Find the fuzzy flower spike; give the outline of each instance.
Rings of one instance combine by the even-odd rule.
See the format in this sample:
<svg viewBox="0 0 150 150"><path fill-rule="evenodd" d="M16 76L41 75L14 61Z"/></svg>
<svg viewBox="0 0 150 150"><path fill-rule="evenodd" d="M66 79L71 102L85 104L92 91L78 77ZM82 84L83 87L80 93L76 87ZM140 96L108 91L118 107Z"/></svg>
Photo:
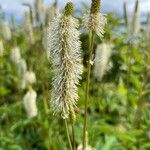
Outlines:
<svg viewBox="0 0 150 150"><path fill-rule="evenodd" d="M101 81L106 72L110 69L112 65L110 59L112 52L112 44L109 43L109 42L105 42L97 46L95 58L94 67L94 77L99 81Z"/></svg>
<svg viewBox="0 0 150 150"><path fill-rule="evenodd" d="M107 20L100 12L99 14L100 8L100 0L92 0L92 2L90 12L89 12L85 14L83 20L84 18L84 24L87 29L91 31L96 33L100 38L102 38L104 33L104 27L107 22Z"/></svg>
<svg viewBox="0 0 150 150"><path fill-rule="evenodd" d="M50 52L50 57L51 57L54 74L52 85L51 106L54 112L54 114L61 114L62 118L64 119L68 118L69 113L74 110L74 107L76 107L76 103L78 99L78 95L77 91L78 91L77 85L79 84L79 79L81 79L82 70L83 70L81 55L80 49L81 47L81 43L79 39L80 34L78 30L76 29L79 27L78 22L76 19L71 16L73 11L73 6L72 2L68 2L66 5L65 10L63 14L58 13L51 23L50 24L48 30L48 48Z"/></svg>
<svg viewBox="0 0 150 150"><path fill-rule="evenodd" d="M139 0L136 0L135 6L132 18L130 26L129 35L129 36L134 37L132 36L137 36L139 34L140 30L140 25L141 27L140 22L140 11L139 4Z"/></svg>
<svg viewBox="0 0 150 150"><path fill-rule="evenodd" d="M32 118L36 116L37 116L38 112L37 106L36 103L37 95L36 91L34 91L30 86L30 89L25 95L23 98L23 103L26 113L27 111L28 118Z"/></svg>

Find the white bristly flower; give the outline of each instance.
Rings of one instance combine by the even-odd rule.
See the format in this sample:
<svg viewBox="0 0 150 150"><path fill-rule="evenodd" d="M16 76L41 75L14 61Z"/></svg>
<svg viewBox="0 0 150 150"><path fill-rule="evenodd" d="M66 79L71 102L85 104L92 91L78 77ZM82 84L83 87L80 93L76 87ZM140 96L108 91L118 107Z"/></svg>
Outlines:
<svg viewBox="0 0 150 150"><path fill-rule="evenodd" d="M21 88L24 89L30 85L34 84L36 81L36 76L34 72L30 71L26 71L23 76L22 83L21 84Z"/></svg>
<svg viewBox="0 0 150 150"><path fill-rule="evenodd" d="M62 118L68 118L69 113L75 109L73 108L77 106L76 105L78 98L78 90L77 86L79 83L79 79L81 79L82 70L83 70L80 47L81 49L81 43L79 39L80 34L78 30L76 29L79 27L78 20L74 18L71 16L73 9L73 4L70 2L68 2L65 8L65 10L64 14L59 14L59 13L55 16L48 29L48 48L50 52L50 57L52 61L52 66L54 73L54 75L52 85L51 102L51 106L54 112L54 114L61 114Z"/></svg>
<svg viewBox="0 0 150 150"><path fill-rule="evenodd" d="M15 47L11 49L10 56L11 61L15 64L18 64L21 58L20 49L19 47Z"/></svg>
<svg viewBox="0 0 150 150"><path fill-rule="evenodd" d="M11 36L12 37L10 28L7 22L5 20L2 24L2 33L3 37L6 41L11 40Z"/></svg>
<svg viewBox="0 0 150 150"><path fill-rule="evenodd" d="M35 0L35 13L37 21L40 22L42 18L44 9L43 0Z"/></svg>
<svg viewBox="0 0 150 150"><path fill-rule="evenodd" d="M24 24L23 24L25 32L25 35L28 41L32 44L34 43L34 37L33 30L33 26L31 20L30 13L29 12L25 12L24 20Z"/></svg>
<svg viewBox="0 0 150 150"><path fill-rule="evenodd" d="M48 45L48 38L47 40L48 36L48 26L51 22L56 14L57 12L56 5L54 2L54 4L49 6L46 11L45 27L43 31L43 33L42 44L46 52L46 54L49 61L50 54L49 56Z"/></svg>
<svg viewBox="0 0 150 150"><path fill-rule="evenodd" d="M99 8L100 10L99 6L100 0L92 0L92 4L91 11L90 11L83 15L85 16L83 18L84 22L84 26L89 30L94 32L101 38L103 37L104 31L104 27L107 22L107 20L104 15L103 16L100 12L99 14Z"/></svg>
<svg viewBox="0 0 150 150"><path fill-rule="evenodd" d="M21 83L21 88L24 89L33 84L36 82L36 76L34 72L30 71L26 71L23 75Z"/></svg>
<svg viewBox="0 0 150 150"><path fill-rule="evenodd" d="M109 68L109 64L110 60L109 62L112 52L112 46L108 43L103 43L99 45L98 46L96 50L96 53L94 65L94 77L98 80L100 81L108 69Z"/></svg>
<svg viewBox="0 0 150 150"><path fill-rule="evenodd" d="M37 116L38 112L38 110L36 104L37 93L32 89L30 89L25 95L23 99L23 102L25 110L28 116L28 118L32 118L36 116Z"/></svg>
<svg viewBox="0 0 150 150"><path fill-rule="evenodd" d="M137 0L135 6L135 7L132 18L129 28L129 34L128 32L129 36L137 35L140 31L141 24L140 23L140 13L139 4L139 0Z"/></svg>
<svg viewBox="0 0 150 150"><path fill-rule="evenodd" d="M46 20L45 18L46 24L45 22L46 26L53 20L53 19L57 11L56 5L54 2L54 4L49 6L48 8L47 6L46 13Z"/></svg>
<svg viewBox="0 0 150 150"><path fill-rule="evenodd" d="M2 40L0 40L0 57L2 57L4 52L4 49Z"/></svg>

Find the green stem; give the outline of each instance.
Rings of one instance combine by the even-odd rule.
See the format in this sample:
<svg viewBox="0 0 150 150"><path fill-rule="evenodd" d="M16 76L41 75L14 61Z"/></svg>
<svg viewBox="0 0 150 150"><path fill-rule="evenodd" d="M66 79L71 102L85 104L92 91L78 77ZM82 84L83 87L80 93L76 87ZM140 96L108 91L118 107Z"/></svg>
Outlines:
<svg viewBox="0 0 150 150"><path fill-rule="evenodd" d="M48 127L48 142L47 149L50 150L51 143L51 139L50 141L51 137L50 132L50 127ZM47 122L48 122L48 121L47 120ZM49 124L48 123L48 125L49 125Z"/></svg>
<svg viewBox="0 0 150 150"><path fill-rule="evenodd" d="M66 119L64 119L64 121L66 133L67 138L70 149L71 150L73 150L70 138L69 133L68 127Z"/></svg>
<svg viewBox="0 0 150 150"><path fill-rule="evenodd" d="M48 106L46 98L43 98L43 101L45 114L46 116L48 113Z"/></svg>
<svg viewBox="0 0 150 150"><path fill-rule="evenodd" d="M90 31L89 34L89 49L88 53L89 53L88 63L87 68L88 66L87 78L86 82L85 95L85 101L84 116L84 120L83 135L83 150L85 150L86 146L86 139L87 123L87 110L88 106L89 92L90 77L91 71L91 62L90 62L92 58L93 51L94 39L94 32Z"/></svg>
<svg viewBox="0 0 150 150"><path fill-rule="evenodd" d="M73 122L72 127L72 143L73 147L72 145L73 149L74 150L76 149L75 138L75 127Z"/></svg>
<svg viewBox="0 0 150 150"><path fill-rule="evenodd" d="M47 89L46 91L43 85L43 92L45 96L43 99L43 103L44 107L45 115L47 119L46 118L45 125L48 131L47 133L47 137L46 146L48 150L50 150L51 142L51 136L50 132L49 119L47 117L48 115L48 106L47 97L48 99Z"/></svg>

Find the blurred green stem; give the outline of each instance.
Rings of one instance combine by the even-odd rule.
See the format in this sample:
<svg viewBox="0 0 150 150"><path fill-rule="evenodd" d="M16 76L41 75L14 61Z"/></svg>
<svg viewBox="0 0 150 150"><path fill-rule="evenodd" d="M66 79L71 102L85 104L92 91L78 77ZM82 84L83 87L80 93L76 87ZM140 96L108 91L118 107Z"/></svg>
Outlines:
<svg viewBox="0 0 150 150"><path fill-rule="evenodd" d="M47 92L48 94L47 89L46 91L43 85L43 92L45 96L43 99L43 103L44 107L45 115L47 118L48 112L48 103L47 100L48 96ZM50 150L51 142L50 128L49 124L49 120L47 119L46 119L45 124L47 131L48 129L47 136L48 138L46 144L48 150Z"/></svg>
<svg viewBox="0 0 150 150"><path fill-rule="evenodd" d="M48 106L46 98L43 99L44 106L44 110L46 115L48 114Z"/></svg>
<svg viewBox="0 0 150 150"><path fill-rule="evenodd" d="M73 150L77 149L76 148L75 141L75 127L73 122L72 124L72 144Z"/></svg>
<svg viewBox="0 0 150 150"><path fill-rule="evenodd" d="M67 122L66 118L65 120L64 118L65 129L68 142L70 149L71 150L73 150L70 138L69 133Z"/></svg>
<svg viewBox="0 0 150 150"><path fill-rule="evenodd" d="M94 38L94 32L90 31L89 34L89 49L88 54L89 54L88 58L88 62L87 67L88 67L87 78L86 82L85 95L85 100L84 104L85 102L84 115L84 121L83 136L83 150L87 149L86 148L86 139L87 123L87 110L88 106L89 92L90 76L91 72L92 56L93 52Z"/></svg>

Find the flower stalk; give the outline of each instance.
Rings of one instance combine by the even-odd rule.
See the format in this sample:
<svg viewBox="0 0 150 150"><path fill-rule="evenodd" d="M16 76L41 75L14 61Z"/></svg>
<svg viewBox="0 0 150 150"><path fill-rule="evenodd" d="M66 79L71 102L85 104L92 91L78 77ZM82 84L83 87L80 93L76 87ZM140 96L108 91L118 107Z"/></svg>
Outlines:
<svg viewBox="0 0 150 150"><path fill-rule="evenodd" d="M64 119L65 129L66 134L68 142L70 149L71 150L73 150L70 138L69 133L69 131L67 121L68 120Z"/></svg>
<svg viewBox="0 0 150 150"><path fill-rule="evenodd" d="M104 27L106 23L106 19L100 12L99 14L100 8L100 0L92 0L90 12L84 15L84 22L85 26L89 31L89 48L88 53L87 70L87 77L85 90L85 94L84 111L85 111L84 118L83 136L83 150L87 149L86 148L86 141L87 123L87 112L89 96L89 87L90 81L91 67L93 64L92 57L94 49L94 35L97 34L101 40L102 36L103 38L104 31Z"/></svg>
<svg viewBox="0 0 150 150"><path fill-rule="evenodd" d="M77 149L76 148L76 145L75 140L76 142L75 135L75 129L76 115L74 109L71 113L70 117L72 126L72 146L73 150Z"/></svg>
<svg viewBox="0 0 150 150"><path fill-rule="evenodd" d="M93 50L94 40L94 32L90 31L89 34L89 53L88 51L89 55L88 62L88 67L87 65L88 69L86 82L85 95L85 99L84 110L85 112L84 117L84 121L83 136L83 150L87 149L86 148L86 139L87 123L87 115L88 117L87 110L88 106L89 94L89 88L90 80L91 68L91 64L93 51L94 49Z"/></svg>
<svg viewBox="0 0 150 150"><path fill-rule="evenodd" d="M54 115L61 115L61 116L64 120L65 127L67 139L68 139L69 146L71 150L73 149L70 137L67 123L66 119L70 117L71 113L73 112L76 107L77 102L79 98L78 93L78 89L79 81L81 78L81 76L83 69L81 54L80 50L81 48L80 36L80 32L78 31L79 25L79 24L78 20L73 17L72 18L73 10L73 3L69 1L66 5L63 13L56 13L56 15L53 20L49 23L48 32L48 48L51 60L52 60L52 66L54 75L52 81L51 102L51 106ZM74 128L74 122L73 125L73 143L75 143Z"/></svg>

